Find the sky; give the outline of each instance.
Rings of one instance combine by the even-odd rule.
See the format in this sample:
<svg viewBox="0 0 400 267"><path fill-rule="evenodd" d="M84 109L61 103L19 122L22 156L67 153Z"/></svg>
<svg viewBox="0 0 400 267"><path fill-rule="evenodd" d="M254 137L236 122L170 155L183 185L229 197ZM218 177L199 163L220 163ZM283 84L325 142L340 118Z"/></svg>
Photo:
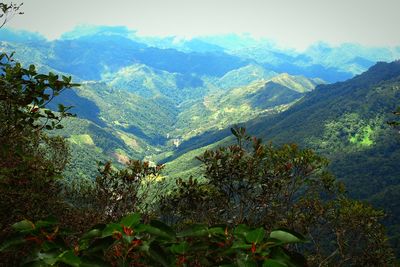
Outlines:
<svg viewBox="0 0 400 267"><path fill-rule="evenodd" d="M315 42L321 41L336 45L347 42L352 42L370 46L395 46L400 45L400 29L399 24L400 0L115 0L111 1L101 0L25 0L22 9L24 15L14 17L6 26L10 28L21 29L38 32L50 39L54 39L78 25L98 25L125 26L143 35L157 35L161 36L174 35L189 38L200 35L211 35L229 33L248 33L256 37L265 37L275 41L282 46L303 49ZM14 4L22 1L14 0Z"/></svg>

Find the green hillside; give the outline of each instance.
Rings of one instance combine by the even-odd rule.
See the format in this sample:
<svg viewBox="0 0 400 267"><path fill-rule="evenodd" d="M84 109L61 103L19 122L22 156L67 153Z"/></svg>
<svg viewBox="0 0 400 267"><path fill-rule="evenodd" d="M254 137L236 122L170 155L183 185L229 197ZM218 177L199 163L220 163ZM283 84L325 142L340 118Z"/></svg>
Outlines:
<svg viewBox="0 0 400 267"><path fill-rule="evenodd" d="M223 76L217 79L212 80L211 82L215 88L219 91L223 89L227 89L239 87L244 86L261 79L267 80L279 74L278 73L268 70L258 64L253 63L246 66L228 72Z"/></svg>
<svg viewBox="0 0 400 267"><path fill-rule="evenodd" d="M286 109L297 100L303 96L303 92L310 91L315 87L316 83L303 77L298 76L294 77L287 74L283 74L268 80L261 79L248 85L216 92L206 95L201 102L190 103L185 111L179 114L176 126L176 133L185 140L209 130L220 130L226 128L227 126L245 122L258 116L263 116L278 113Z"/></svg>
<svg viewBox="0 0 400 267"><path fill-rule="evenodd" d="M392 112L399 106L400 92L400 60L392 63L378 63L368 71L347 81L329 85L320 85L313 91L305 95L302 99L285 111L276 115L261 117L244 123L250 133L274 144L297 143L304 147L311 147L331 160L330 168L337 177L345 183L350 195L356 198L370 201L382 208L388 213L387 224L391 226L392 233L398 233L400 229L398 223L400 219L398 205L393 203L394 199L399 198L398 191L392 189L399 187L400 159L400 140L397 132L387 125L387 121L393 120ZM191 144L189 140L180 147L187 151L202 151L201 146L215 147L220 144L232 143L233 139L229 137L229 130L218 137L219 143L197 141ZM178 149L175 153L179 157L168 164L172 166L184 166L184 160L193 168L193 153L181 153ZM203 138L213 139L219 135L215 133Z"/></svg>
<svg viewBox="0 0 400 267"><path fill-rule="evenodd" d="M306 147L311 147L329 157L332 161L331 168L337 175L349 185L348 190L354 195L361 198L367 198L384 190L384 186L378 184L385 180L388 186L398 182L398 171L397 160L392 160L399 156L399 150L398 136L385 122L392 120L392 112L399 105L400 93L400 60L392 63L379 63L366 72L347 81L329 85L321 85L315 90L307 94L299 101L284 112L270 116L260 117L245 123L250 133L276 143L283 143L294 142ZM364 164L357 164L353 161L361 161L366 160ZM380 170L378 176L373 170ZM186 148L191 145L183 143ZM375 180L375 185L369 184ZM381 168L383 163L386 168Z"/></svg>
<svg viewBox="0 0 400 267"><path fill-rule="evenodd" d="M121 90L126 90L148 99L153 99L157 101L162 105L167 101L178 104L184 101L191 100L198 98L205 94L202 80L196 76L190 75L185 75L154 69L142 64L136 64L121 69L114 73L105 73L102 80L112 87Z"/></svg>

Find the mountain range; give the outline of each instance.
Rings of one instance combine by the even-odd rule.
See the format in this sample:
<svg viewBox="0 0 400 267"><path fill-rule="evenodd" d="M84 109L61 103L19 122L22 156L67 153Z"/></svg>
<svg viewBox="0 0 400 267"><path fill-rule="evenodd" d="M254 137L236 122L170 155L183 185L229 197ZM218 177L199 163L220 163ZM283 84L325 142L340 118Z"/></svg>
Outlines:
<svg viewBox="0 0 400 267"><path fill-rule="evenodd" d="M15 52L15 58L25 64L35 64L41 72L52 72L70 75L82 86L63 93L52 103L53 107L60 103L73 106L77 117L64 121L65 128L57 133L66 137L71 146L72 158L66 173L67 179L93 179L97 173L96 162L111 160L123 165L130 157L166 163L165 175L169 177L186 177L197 174L199 167L195 157L205 150L233 142L229 129L234 125L244 125L250 133L278 145L291 142L314 149L331 160L330 169L345 184L351 196L374 203L389 213L387 220L392 232L399 232L400 208L394 199L399 198L400 146L398 134L386 124L399 104L400 94L400 61L400 47L366 47L356 44L344 44L334 47L324 43L318 43L301 52L279 47L269 40L253 38L247 35L202 36L187 40L174 37L143 37L123 27L81 27L63 35L60 39L49 41L35 33L13 31L5 28L0 30L0 52Z"/></svg>

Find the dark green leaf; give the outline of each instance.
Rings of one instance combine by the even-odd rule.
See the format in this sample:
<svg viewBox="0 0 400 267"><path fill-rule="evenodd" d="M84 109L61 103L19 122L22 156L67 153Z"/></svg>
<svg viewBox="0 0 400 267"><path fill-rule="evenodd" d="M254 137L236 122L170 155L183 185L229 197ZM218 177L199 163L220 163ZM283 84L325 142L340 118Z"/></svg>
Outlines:
<svg viewBox="0 0 400 267"><path fill-rule="evenodd" d="M120 224L112 223L111 224L107 224L105 228L102 232L102 237L112 236L115 231L123 232L122 231L122 226Z"/></svg>
<svg viewBox="0 0 400 267"><path fill-rule="evenodd" d="M171 252L175 254L184 254L188 251L189 247L189 244L185 241L183 242L182 242L178 244L173 244L170 248Z"/></svg>
<svg viewBox="0 0 400 267"><path fill-rule="evenodd" d="M304 242L305 240L305 238L301 235L293 231L285 229L279 229L271 232L270 237L271 238L279 240L283 243L293 243Z"/></svg>
<svg viewBox="0 0 400 267"><path fill-rule="evenodd" d="M278 260L270 259L268 259L264 261L262 266L265 267L287 267L289 266L285 263Z"/></svg>
<svg viewBox="0 0 400 267"><path fill-rule="evenodd" d="M79 257L75 255L73 251L66 251L64 252L58 256L59 260L60 261L67 264L71 266L80 266L81 261Z"/></svg>
<svg viewBox="0 0 400 267"><path fill-rule="evenodd" d="M35 224L32 222L28 220L23 220L21 221L16 223L12 225L12 228L18 231L30 231L35 229Z"/></svg>
<svg viewBox="0 0 400 267"><path fill-rule="evenodd" d="M22 244L26 242L25 238L21 236L15 236L17 237L13 237L9 238L2 243L0 245L0 252L2 252L10 248L11 248L16 245Z"/></svg>
<svg viewBox="0 0 400 267"><path fill-rule="evenodd" d="M132 213L126 216L121 220L121 224L122 224L127 227L131 227L137 225L140 221L141 217L140 214L136 213Z"/></svg>
<svg viewBox="0 0 400 267"><path fill-rule="evenodd" d="M249 242L259 243L260 242L264 239L265 235L265 230L262 228L257 228L257 229L250 231L246 236L246 240Z"/></svg>
<svg viewBox="0 0 400 267"><path fill-rule="evenodd" d="M188 228L177 234L178 237L197 236L203 236L208 235L208 230L207 226L200 224L196 224L194 225L193 225Z"/></svg>

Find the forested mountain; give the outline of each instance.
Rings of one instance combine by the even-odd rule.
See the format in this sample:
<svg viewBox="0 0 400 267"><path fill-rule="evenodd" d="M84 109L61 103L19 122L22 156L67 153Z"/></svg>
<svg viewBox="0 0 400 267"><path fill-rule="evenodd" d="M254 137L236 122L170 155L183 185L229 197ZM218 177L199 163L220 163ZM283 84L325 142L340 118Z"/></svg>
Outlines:
<svg viewBox="0 0 400 267"><path fill-rule="evenodd" d="M288 109L276 115L259 117L244 124L251 133L275 144L296 143L303 147L310 147L329 158L331 162L329 167L336 176L345 183L347 189L351 196L369 201L384 209L389 214L386 221L393 233L398 233L400 216L398 201L393 200L399 198L397 189L400 184L399 176L400 146L399 137L397 132L385 123L393 119L393 112L399 104L400 94L400 61L395 61L391 63L378 63L365 72L347 81L326 85L320 85L314 90L307 94ZM171 168L180 169L185 173L183 166L190 166L195 172L196 161L192 158L206 149L233 142L229 135L229 131L225 130L218 133L211 133L193 141L184 142L170 159Z"/></svg>
<svg viewBox="0 0 400 267"><path fill-rule="evenodd" d="M397 178L400 169L398 165L400 145L398 141L397 133L385 123L390 120L400 98L400 60L390 63L378 63L364 73L344 82L328 85L321 85L314 91L310 93L290 109L285 112L274 117L253 121L250 128L258 135L277 143L288 142L295 142L307 147L312 147L331 158L332 163L331 167L338 177L345 180L348 185L348 190L358 198L368 198L390 186L399 182ZM367 181L365 177L370 177Z"/></svg>
<svg viewBox="0 0 400 267"><path fill-rule="evenodd" d="M123 163L128 157L140 158L147 157L158 160L169 154L184 140L210 130L218 130L239 122L244 122L261 114L275 113L285 109L322 81L298 76L282 75L268 69L256 62L228 53L229 48L207 49L218 45L209 44L204 40L190 42L190 49L183 49L179 44L174 47L158 45L162 42L168 42L168 38L156 44L151 40L136 36L125 29L116 27L90 27L64 34L61 39L49 42L37 34L30 34L1 29L1 50L7 52L15 52L15 58L26 64L35 64L40 71L72 74L76 80L82 83L81 87L61 95L51 106L55 108L58 103L75 106L74 112L78 115L78 119L72 118L67 122L73 130L63 131L64 135L69 138L73 147L73 165L85 155L104 160L107 157ZM84 176L91 177L96 171L95 161L90 161L86 168L92 170ZM72 172L84 174L84 169L71 167Z"/></svg>
<svg viewBox="0 0 400 267"><path fill-rule="evenodd" d="M224 136L217 132L239 123L247 124L256 133L280 141L293 141L316 148L330 155L348 146L346 139L335 133L344 124L354 128L358 125L362 128L349 139L353 147L374 147L369 136L376 135L376 127L384 122L385 116L382 111L373 118L366 119L351 110L335 117L324 101L342 101L338 108L352 107L347 101L360 101L359 97L349 95L340 100L341 95L332 89L332 95L318 97L313 106L310 101L321 91L336 85L320 86L316 92L305 94L319 84L344 79L365 70L377 60L391 60L400 55L399 49L371 48L350 44L334 47L321 43L313 45L302 53L278 48L268 40L257 40L249 36L228 35L200 37L189 40L168 37L164 38L142 37L123 27L79 27L51 43L37 34L1 29L1 49L8 52L16 51L15 57L27 64L34 63L41 70L70 74L83 83L81 87L60 96L58 102L74 106L79 119L69 119L72 130L64 132L74 147L75 154L82 154L81 150L93 149L92 153L103 159L110 157L122 162L128 157L135 157L159 160L175 158L184 151L215 141L211 136ZM295 116L297 110L302 110L303 114ZM389 112L393 105L385 105ZM287 109L297 101L293 108ZM361 77L371 76L364 73ZM335 161L332 166L342 161ZM282 115L275 115L283 111Z"/></svg>
<svg viewBox="0 0 400 267"><path fill-rule="evenodd" d="M82 83L81 87L60 96L58 102L74 106L80 122L73 118L68 123L76 130L64 132L76 148L80 143L80 149L95 148L100 158L105 155L119 160L128 157L145 157L156 160L175 157L195 145L210 143L216 138L203 143L207 136L238 123L255 124L256 133L264 134L259 130L268 127L268 137L287 141L291 140L314 147L318 143L318 149L328 151L332 145L343 146L342 139L334 137L333 133L325 133L326 140L313 133L327 127L337 127L325 120L318 122L329 126L314 127L309 119L310 114L328 114L324 101L330 101L330 97L321 97L315 100L319 106L310 105L309 99L318 93L307 93L319 84L345 79L365 70L377 60L392 60L400 55L399 48L371 48L350 44L334 47L321 43L312 46L303 52L278 48L269 40L253 38L247 35L228 35L201 37L188 40L171 37L161 38L140 36L124 27L79 27L54 41L49 41L37 34L1 29L0 49L6 52L16 51L15 57L27 64L33 63L41 70L69 74ZM366 120L360 133L352 137L352 144L368 143L367 139L360 139L363 133L373 134L374 128L364 128L370 122ZM302 118L285 124L297 109L305 110ZM359 120L351 111L338 121ZM346 101L360 101L351 95L339 107L346 107ZM100 138L100 131L107 132L107 138ZM338 100L340 95L335 91L332 96ZM373 126L382 122L382 117L376 117L377 122ZM294 108L287 109L298 101ZM77 125L87 125L80 129ZM311 139L314 135L321 139ZM303 128L295 128L301 124ZM282 115L275 115L283 111Z"/></svg>
<svg viewBox="0 0 400 267"><path fill-rule="evenodd" d="M80 85L57 96L48 107L55 112L60 104L75 107L71 110L77 117L67 116L63 120L64 128L47 133L50 138L60 135L66 138L71 157L62 168L63 184L71 187L77 182L99 183L102 179L113 179L120 176L134 182L139 181L138 176L129 176L130 172L122 169L128 162L130 170L142 170L144 179L150 175L154 180L142 180L137 188L143 191L142 184L163 180L166 187L165 196L174 197L173 186L184 187L196 197L204 193L211 194L215 188L200 187L191 192L198 184L191 177L204 181L204 175L213 176L209 169L217 168L216 177L226 173L224 165L245 155L240 175L260 175L247 172L254 162L248 159L257 159L258 149L280 154L280 160L298 160L291 162L277 163L285 179L297 171L293 166L306 158L320 170L324 160L305 150L298 150L297 146L279 146L294 142L302 149L310 148L330 160L329 170L346 185L346 189L351 197L372 203L388 212L385 222L392 236L393 244L399 249L400 209L398 203L400 184L400 140L397 132L386 123L393 120L393 112L399 106L400 92L400 61L392 61L400 57L400 48L366 47L355 44L344 44L335 47L318 42L302 52L277 47L273 42L244 35L200 36L189 40L172 37L143 37L123 27L80 27L53 41L47 40L38 34L0 29L0 52L15 53L14 58L24 65L35 64L40 72L71 75ZM238 130L230 130L236 125L245 126L249 133L271 143L270 148L256 139L251 139L255 150L251 155L241 143L237 146L232 145L243 138ZM205 171L200 169L198 156L210 149L216 149L214 154L203 154L201 162L210 168ZM109 163L99 172L98 162L114 161L115 170ZM335 183L335 198L343 193ZM111 190L107 202L115 198L115 192ZM166 163L162 175L158 172L163 168L156 163ZM104 210L111 209L102 198ZM70 81L64 76L64 84L70 87ZM333 186L328 178L321 183ZM302 171L308 176L308 169L304 164ZM328 199L327 195L321 195L321 203ZM50 157L43 152L43 163ZM147 160L143 164L129 159ZM54 76L50 75L45 77L51 83ZM381 217L371 209L371 216ZM131 188L126 189L122 194L130 194ZM273 163L268 171L275 172ZM65 200L73 202L74 196ZM231 145L226 149L217 147ZM233 197L232 210L236 204ZM80 198L79 205L86 202ZM166 204L161 201L158 208ZM100 211L102 217L108 213ZM223 157L228 152L226 162ZM85 193L79 192L84 199Z"/></svg>

